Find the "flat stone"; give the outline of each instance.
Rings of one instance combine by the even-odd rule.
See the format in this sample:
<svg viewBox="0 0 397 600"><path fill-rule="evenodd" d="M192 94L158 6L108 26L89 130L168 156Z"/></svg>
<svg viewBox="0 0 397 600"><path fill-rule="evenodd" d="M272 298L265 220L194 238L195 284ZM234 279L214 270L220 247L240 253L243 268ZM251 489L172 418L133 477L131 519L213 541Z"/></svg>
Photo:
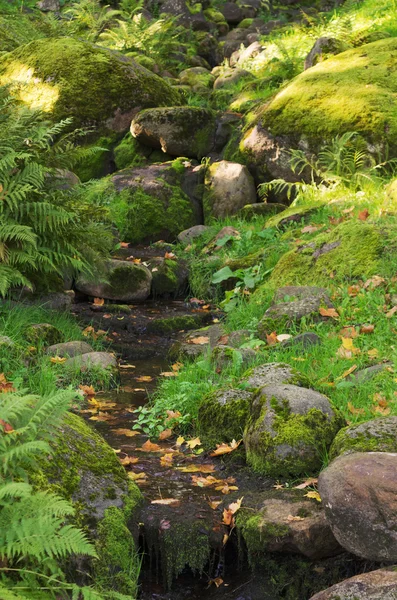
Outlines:
<svg viewBox="0 0 397 600"><path fill-rule="evenodd" d="M253 368L243 379L245 385L251 388L261 388L268 385L287 384L303 385L307 383L306 378L299 373L296 369L285 363L277 363L267 363Z"/></svg>
<svg viewBox="0 0 397 600"><path fill-rule="evenodd" d="M386 567L373 571L354 576L312 596L309 600L395 600L397 597L397 566L392 567Z"/></svg>
<svg viewBox="0 0 397 600"><path fill-rule="evenodd" d="M77 355L85 354L93 352L93 348L87 343L83 341L72 341L49 346L46 350L46 354L53 356L66 357L74 357Z"/></svg>
<svg viewBox="0 0 397 600"><path fill-rule="evenodd" d="M69 359L63 364L67 367L79 368L82 370L92 367L100 367L103 369L117 369L117 360L114 355L106 352L91 352L80 355L77 355Z"/></svg>
<svg viewBox="0 0 397 600"><path fill-rule="evenodd" d="M192 243L196 238L200 237L210 229L208 226L202 225L197 225L183 231L179 233L178 238L179 242L185 245Z"/></svg>
<svg viewBox="0 0 397 600"><path fill-rule="evenodd" d="M397 561L397 453L369 452L346 454L336 459L320 474L318 486L326 512L327 519L336 538L347 551L371 561Z"/></svg>

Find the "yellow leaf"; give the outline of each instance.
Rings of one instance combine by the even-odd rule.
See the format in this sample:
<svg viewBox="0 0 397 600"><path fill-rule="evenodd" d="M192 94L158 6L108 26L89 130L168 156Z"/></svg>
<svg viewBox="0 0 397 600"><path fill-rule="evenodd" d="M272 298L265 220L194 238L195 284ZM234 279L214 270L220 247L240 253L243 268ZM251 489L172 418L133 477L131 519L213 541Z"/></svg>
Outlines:
<svg viewBox="0 0 397 600"><path fill-rule="evenodd" d="M319 492L315 491L310 491L306 493L305 496L306 497L317 500L318 502L322 502Z"/></svg>
<svg viewBox="0 0 397 600"><path fill-rule="evenodd" d="M175 498L166 498L164 499L155 500L151 501L151 504L161 505L170 506L179 506L181 501Z"/></svg>
<svg viewBox="0 0 397 600"><path fill-rule="evenodd" d="M147 479L147 475L143 472L139 473L135 473L131 471L127 473L127 474L129 478L135 481L143 480Z"/></svg>
<svg viewBox="0 0 397 600"><path fill-rule="evenodd" d="M50 362L54 364L61 364L65 362L66 362L67 358L66 357L62 357L56 356L50 358Z"/></svg>
<svg viewBox="0 0 397 600"><path fill-rule="evenodd" d="M201 445L201 441L199 437L197 437L191 440L185 442L190 449L194 449L196 447Z"/></svg>
<svg viewBox="0 0 397 600"><path fill-rule="evenodd" d="M149 382L153 381L153 377L149 376L141 376L134 378L139 382Z"/></svg>
<svg viewBox="0 0 397 600"><path fill-rule="evenodd" d="M139 433L138 431L134 431L130 429L122 428L118 428L116 429L112 429L112 433L113 432L119 435L123 435L127 437L133 437L140 434Z"/></svg>
<svg viewBox="0 0 397 600"><path fill-rule="evenodd" d="M179 436L176 441L176 446L178 447L182 445L185 441L185 439L181 436Z"/></svg>
<svg viewBox="0 0 397 600"><path fill-rule="evenodd" d="M300 521L304 520L304 518L299 516L288 515L287 519L285 519L289 522Z"/></svg>
<svg viewBox="0 0 397 600"><path fill-rule="evenodd" d="M336 378L336 381L338 381L345 378L355 371L358 367L357 365L353 365L350 369L346 370L342 375Z"/></svg>
<svg viewBox="0 0 397 600"><path fill-rule="evenodd" d="M94 298L93 304L97 306L103 306L105 301L104 300L103 298Z"/></svg>

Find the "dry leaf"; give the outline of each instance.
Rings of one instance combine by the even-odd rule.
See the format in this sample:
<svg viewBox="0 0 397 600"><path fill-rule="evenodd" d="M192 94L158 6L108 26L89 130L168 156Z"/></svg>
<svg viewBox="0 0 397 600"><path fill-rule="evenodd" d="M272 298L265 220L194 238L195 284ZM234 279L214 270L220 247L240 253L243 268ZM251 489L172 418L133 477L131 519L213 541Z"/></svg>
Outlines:
<svg viewBox="0 0 397 600"><path fill-rule="evenodd" d="M347 403L347 407L350 413L356 415L361 415L365 414L365 410L361 408L356 408L350 401Z"/></svg>
<svg viewBox="0 0 397 600"><path fill-rule="evenodd" d="M66 357L62 357L56 356L50 358L50 362L54 364L61 364L65 362L66 362L67 358Z"/></svg>
<svg viewBox="0 0 397 600"><path fill-rule="evenodd" d="M372 288L372 289L380 286L386 283L385 279L377 275L376 275L368 279L364 284L364 289Z"/></svg>
<svg viewBox="0 0 397 600"><path fill-rule="evenodd" d="M94 298L93 304L96 306L103 306L105 302L106 301L102 298Z"/></svg>
<svg viewBox="0 0 397 600"><path fill-rule="evenodd" d="M395 306L389 310L386 314L386 318L391 318L397 311L397 305Z"/></svg>
<svg viewBox="0 0 397 600"><path fill-rule="evenodd" d="M364 325L360 327L360 333L365 334L370 334L374 332L375 326L373 325Z"/></svg>
<svg viewBox="0 0 397 600"><path fill-rule="evenodd" d="M171 467L173 464L173 455L171 454L166 454L161 457L160 458L160 462L161 466L167 467Z"/></svg>
<svg viewBox="0 0 397 600"><path fill-rule="evenodd" d="M209 337L205 336L198 336L200 337L193 338L188 340L188 343L196 345L203 345L208 344L210 340Z"/></svg>
<svg viewBox="0 0 397 600"><path fill-rule="evenodd" d="M278 343L277 334L274 330L272 333L268 334L266 334L266 340L268 345L271 346L275 345Z"/></svg>
<svg viewBox="0 0 397 600"><path fill-rule="evenodd" d="M353 365L352 367L347 370L340 376L335 379L336 382L345 378L355 371L358 367L357 365Z"/></svg>
<svg viewBox="0 0 397 600"><path fill-rule="evenodd" d="M339 333L339 335L343 338L356 338L360 335L359 334L354 326L349 326L342 328Z"/></svg>
<svg viewBox="0 0 397 600"><path fill-rule="evenodd" d="M5 433L12 433L14 430L12 426L13 425L11 425L2 419L0 419L0 425L2 426L4 434Z"/></svg>
<svg viewBox="0 0 397 600"><path fill-rule="evenodd" d="M176 446L179 447L185 442L185 439L181 436L179 436L176 441Z"/></svg>
<svg viewBox="0 0 397 600"><path fill-rule="evenodd" d="M180 500L175 498L166 498L162 499L156 500L151 501L151 504L163 505L168 506L179 506L180 504Z"/></svg>
<svg viewBox="0 0 397 600"><path fill-rule="evenodd" d="M92 387L94 386L83 385L79 385L79 390L81 390L84 396L88 398L91 398L96 395L94 394L96 393L94 388Z"/></svg>
<svg viewBox="0 0 397 600"><path fill-rule="evenodd" d="M376 359L378 357L379 353L378 349L374 348L375 349L368 350L367 353L368 357L372 359Z"/></svg>
<svg viewBox="0 0 397 600"><path fill-rule="evenodd" d="M139 382L149 382L153 381L153 377L149 376L139 376L134 379Z"/></svg>
<svg viewBox="0 0 397 600"><path fill-rule="evenodd" d="M366 221L368 219L369 215L369 211L366 209L362 210L364 211L359 212L358 217L358 219L362 221Z"/></svg>
<svg viewBox="0 0 397 600"><path fill-rule="evenodd" d="M292 336L289 334L279 334L281 335L277 335L277 341L280 342L286 341L290 339L291 339Z"/></svg>
<svg viewBox="0 0 397 600"><path fill-rule="evenodd" d="M313 233L317 231L322 227L319 226L308 225L301 229L301 233L303 234L308 233Z"/></svg>
<svg viewBox="0 0 397 600"><path fill-rule="evenodd" d="M306 493L305 496L306 497L317 500L318 502L322 502L319 492L315 491L310 491Z"/></svg>
<svg viewBox="0 0 397 600"><path fill-rule="evenodd" d="M146 452L157 452L162 451L162 448L157 444L152 443L150 440L147 440L139 450Z"/></svg>
<svg viewBox="0 0 397 600"><path fill-rule="evenodd" d="M360 293L361 289L359 285L352 285L348 287L348 295L351 297L355 297Z"/></svg>
<svg viewBox="0 0 397 600"><path fill-rule="evenodd" d="M178 375L178 373L173 371L168 371L170 372L162 372L161 371L160 376L167 377L177 377Z"/></svg>
<svg viewBox="0 0 397 600"><path fill-rule="evenodd" d="M165 419L165 423L166 423L171 420L176 419L178 419L182 417L182 414L178 411L167 410L166 412L167 414L167 418Z"/></svg>
<svg viewBox="0 0 397 600"><path fill-rule="evenodd" d="M172 429L164 429L159 435L159 440L165 440L172 436L173 432L172 433Z"/></svg>
<svg viewBox="0 0 397 600"><path fill-rule="evenodd" d="M127 242L120 242L120 248L127 248L129 247L129 243Z"/></svg>
<svg viewBox="0 0 397 600"><path fill-rule="evenodd" d="M147 478L147 477L146 473L143 472L139 473L135 473L131 471L127 473L127 474L129 478L135 481L146 480Z"/></svg>
<svg viewBox="0 0 397 600"><path fill-rule="evenodd" d="M320 307L319 310L320 315L326 317L337 319L339 318L339 315L335 308L326 308Z"/></svg>
<svg viewBox="0 0 397 600"><path fill-rule="evenodd" d="M134 457L127 456L123 458L121 458L119 459L121 464L124 466L127 466L133 464L137 464L139 461L139 459Z"/></svg>
<svg viewBox="0 0 397 600"><path fill-rule="evenodd" d="M199 437L194 438L194 439L186 441L187 446L191 449L193 449L196 447L201 445L201 441Z"/></svg>
<svg viewBox="0 0 397 600"><path fill-rule="evenodd" d="M167 259L175 259L176 257L176 255L172 252L165 252L164 258Z"/></svg>
<svg viewBox="0 0 397 600"><path fill-rule="evenodd" d="M303 521L304 519L304 518L299 516L287 515L289 516L285 519L289 522L299 521Z"/></svg>
<svg viewBox="0 0 397 600"><path fill-rule="evenodd" d="M318 483L318 478L309 478L302 483L296 486L294 486L294 489L305 489L305 488L310 486L315 485Z"/></svg>
<svg viewBox="0 0 397 600"><path fill-rule="evenodd" d="M223 579L219 577L218 577L214 579L210 579L208 583L208 587L209 587L213 584L215 584L218 589L223 583Z"/></svg>
<svg viewBox="0 0 397 600"><path fill-rule="evenodd" d="M237 449L242 442L242 440L236 442L236 440L234 440L229 444L224 443L217 445L217 448L209 455L212 456L218 456L226 454L232 452Z"/></svg>
<svg viewBox="0 0 397 600"><path fill-rule="evenodd" d="M354 347L353 340L352 338L348 338L342 337L342 346L338 349L337 354L339 357L349 359L353 358L355 355L360 354L360 349Z"/></svg>
<svg viewBox="0 0 397 600"><path fill-rule="evenodd" d="M213 473L216 469L214 465L208 464L205 464L201 465L190 465L181 467L177 467L177 471L178 470L185 473L193 473L197 472L206 473Z"/></svg>
<svg viewBox="0 0 397 600"><path fill-rule="evenodd" d="M138 431L134 431L130 429L124 428L116 428L118 429L113 429L111 430L112 432L117 434L118 435L123 435L127 437L133 437L140 434L139 433Z"/></svg>
<svg viewBox="0 0 397 600"><path fill-rule="evenodd" d="M355 209L355 206L350 206L352 207L342 210L343 215L344 214L348 214L352 213Z"/></svg>
<svg viewBox="0 0 397 600"><path fill-rule="evenodd" d="M208 503L211 509L216 510L216 508L222 503L221 499L220 501L209 501Z"/></svg>

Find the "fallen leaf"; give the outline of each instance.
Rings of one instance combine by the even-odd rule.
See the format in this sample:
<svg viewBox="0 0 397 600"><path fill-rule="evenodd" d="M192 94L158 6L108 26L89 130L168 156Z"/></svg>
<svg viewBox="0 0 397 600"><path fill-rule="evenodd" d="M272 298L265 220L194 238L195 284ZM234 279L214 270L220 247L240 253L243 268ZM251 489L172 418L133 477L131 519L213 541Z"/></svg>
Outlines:
<svg viewBox="0 0 397 600"><path fill-rule="evenodd" d="M66 357L62 357L56 356L50 358L50 362L54 364L61 364L65 362L66 362L67 358Z"/></svg>
<svg viewBox="0 0 397 600"><path fill-rule="evenodd" d="M137 464L139 461L139 459L134 457L127 456L123 458L121 458L119 459L121 464L124 466L127 466L133 464Z"/></svg>
<svg viewBox="0 0 397 600"><path fill-rule="evenodd" d="M347 208L343 210L342 211L343 214L348 214L352 213L355 209L355 206L351 206L350 208Z"/></svg>
<svg viewBox="0 0 397 600"><path fill-rule="evenodd" d="M88 398L91 398L96 395L94 394L96 393L94 388L92 387L94 386L83 385L79 385L79 390L81 390L84 396Z"/></svg>
<svg viewBox="0 0 397 600"><path fill-rule="evenodd" d="M303 521L304 519L304 518L299 516L287 515L289 516L285 519L289 522L299 521Z"/></svg>
<svg viewBox="0 0 397 600"><path fill-rule="evenodd" d="M367 351L367 353L368 357L372 359L376 359L378 357L379 353L378 349L374 348Z"/></svg>
<svg viewBox="0 0 397 600"><path fill-rule="evenodd" d="M215 584L218 589L223 583L224 582L222 578L218 577L214 579L210 579L208 583L208 587L209 587L213 584Z"/></svg>
<svg viewBox="0 0 397 600"><path fill-rule="evenodd" d="M176 446L178 447L182 445L185 441L185 439L181 436L179 436L176 441Z"/></svg>
<svg viewBox="0 0 397 600"><path fill-rule="evenodd" d="M127 474L129 478L135 481L144 480L148 479L146 473L143 472L139 473L135 473L131 471L127 473Z"/></svg>
<svg viewBox="0 0 397 600"><path fill-rule="evenodd" d="M160 462L161 466L166 467L171 467L173 463L173 455L171 454L166 454L160 457Z"/></svg>
<svg viewBox="0 0 397 600"><path fill-rule="evenodd" d="M173 432L172 433L172 429L164 429L159 435L159 440L165 440L172 436Z"/></svg>
<svg viewBox="0 0 397 600"><path fill-rule="evenodd" d="M365 414L365 410L361 408L356 408L350 401L347 403L347 407L350 413L354 415L361 415Z"/></svg>
<svg viewBox="0 0 397 600"><path fill-rule="evenodd" d="M339 333L339 335L343 338L356 338L360 335L359 334L354 326L349 326L342 328Z"/></svg>
<svg viewBox="0 0 397 600"><path fill-rule="evenodd" d="M238 489L238 487L233 485L229 485L227 482L226 484L219 486L215 487L215 490L220 491L221 491L222 494L226 495L230 493L232 491L237 491Z"/></svg>
<svg viewBox="0 0 397 600"><path fill-rule="evenodd" d="M276 484L273 485L273 488L278 489L276 490L284 489L284 485L277 481Z"/></svg>
<svg viewBox="0 0 397 600"><path fill-rule="evenodd" d="M310 491L306 493L305 496L306 497L317 500L319 502L321 502L322 501L319 492L315 491Z"/></svg>
<svg viewBox="0 0 397 600"><path fill-rule="evenodd" d="M370 213L369 212L367 209L362 210L364 211L359 212L358 217L358 219L362 221L366 221L368 218Z"/></svg>
<svg viewBox="0 0 397 600"><path fill-rule="evenodd" d="M320 226L308 225L301 229L301 233L303 234L308 233L313 233L317 231L321 228Z"/></svg>
<svg viewBox="0 0 397 600"><path fill-rule="evenodd" d="M103 306L105 302L106 301L102 298L94 298L93 304L96 306Z"/></svg>
<svg viewBox="0 0 397 600"><path fill-rule="evenodd" d="M372 289L380 286L386 283L385 279L377 275L375 275L369 279L365 282L363 288L365 289L372 288Z"/></svg>
<svg viewBox="0 0 397 600"><path fill-rule="evenodd" d="M180 500L175 498L166 498L162 499L156 500L151 501L151 504L161 505L168 506L179 506L180 504Z"/></svg>
<svg viewBox="0 0 397 600"><path fill-rule="evenodd" d="M147 440L139 450L143 451L144 452L158 452L162 451L162 448L157 444L152 443L150 440Z"/></svg>
<svg viewBox="0 0 397 600"><path fill-rule="evenodd" d="M348 287L348 295L351 297L355 297L360 293L361 289L362 288L358 285L352 285Z"/></svg>
<svg viewBox="0 0 397 600"><path fill-rule="evenodd" d="M318 483L318 478L309 478L302 483L296 486L294 486L294 489L305 489L305 488L310 486L315 485Z"/></svg>
<svg viewBox="0 0 397 600"><path fill-rule="evenodd" d="M176 469L184 473L193 473L197 472L206 473L213 473L216 469L214 465L209 464L205 464L201 465L191 465L179 467Z"/></svg>
<svg viewBox="0 0 397 600"><path fill-rule="evenodd" d="M203 487L210 487L214 485L222 482L223 484L222 480L216 479L215 477L211 476L204 477L193 475L192 476L192 483L194 486Z"/></svg>
<svg viewBox="0 0 397 600"><path fill-rule="evenodd" d="M168 410L166 411L167 415L167 419L166 417L165 422L166 423L171 420L178 419L182 417L182 414L178 411Z"/></svg>
<svg viewBox="0 0 397 600"><path fill-rule="evenodd" d="M120 242L120 248L127 248L129 247L129 243L127 242Z"/></svg>
<svg viewBox="0 0 397 600"><path fill-rule="evenodd" d="M223 546L225 546L229 538L229 534L225 533L223 537L222 544L223 542Z"/></svg>
<svg viewBox="0 0 397 600"><path fill-rule="evenodd" d="M340 315L339 314L336 310L335 308L326 308L320 307L319 310L320 315L326 317L335 318L333 319L338 319Z"/></svg>
<svg viewBox="0 0 397 600"><path fill-rule="evenodd" d="M242 439L238 442L235 441L237 440L233 440L229 445L225 443L217 445L217 448L209 455L212 456L218 456L226 454L232 452L237 449L242 442Z"/></svg>
<svg viewBox="0 0 397 600"><path fill-rule="evenodd" d="M268 345L271 346L275 345L278 343L277 334L274 330L272 333L268 334L266 334L266 340Z"/></svg>
<svg viewBox="0 0 397 600"><path fill-rule="evenodd" d="M191 449L193 449L196 447L201 445L201 441L199 437L194 438L194 439L186 441L187 446Z"/></svg>
<svg viewBox="0 0 397 600"><path fill-rule="evenodd" d="M338 349L337 354L339 357L349 359L353 358L355 355L360 354L361 350L355 347L354 348L353 340L352 338L348 338L342 337L342 346Z"/></svg>
<svg viewBox="0 0 397 600"><path fill-rule="evenodd" d="M199 337L189 339L188 342L189 344L200 345L204 345L210 342L209 337L205 336L197 336Z"/></svg>
<svg viewBox="0 0 397 600"><path fill-rule="evenodd" d="M167 377L177 377L178 375L178 373L173 371L168 371L170 372L162 372L161 371L160 376Z"/></svg>
<svg viewBox="0 0 397 600"><path fill-rule="evenodd" d="M277 335L277 341L280 342L286 341L290 339L291 339L292 336L289 334L279 334L281 335Z"/></svg>
<svg viewBox="0 0 397 600"><path fill-rule="evenodd" d="M153 381L154 378L150 376L139 376L134 379L139 382L149 382Z"/></svg>
<svg viewBox="0 0 397 600"><path fill-rule="evenodd" d="M175 259L176 257L176 255L172 252L165 252L164 258L167 259Z"/></svg>
<svg viewBox="0 0 397 600"><path fill-rule="evenodd" d="M116 428L118 429L113 429L111 430L112 432L117 434L118 435L123 435L127 437L133 437L140 434L139 433L138 431L134 431L130 429L124 428Z"/></svg>
<svg viewBox="0 0 397 600"><path fill-rule="evenodd" d="M241 498L234 502L229 505L228 510L234 515L241 507L242 502L244 498L243 496L242 498Z"/></svg>
<svg viewBox="0 0 397 600"><path fill-rule="evenodd" d="M171 367L173 371L177 372L184 366L183 363L179 362L175 362Z"/></svg>
<svg viewBox="0 0 397 600"><path fill-rule="evenodd" d="M216 509L222 502L222 500L218 500L220 501L209 501L208 503L211 509L216 510Z"/></svg>
<svg viewBox="0 0 397 600"><path fill-rule="evenodd" d="M0 373L0 392L4 393L13 392L15 391L15 389L12 382L8 381L4 373Z"/></svg>
<svg viewBox="0 0 397 600"><path fill-rule="evenodd" d="M374 332L375 326L373 325L364 325L360 327L360 333L365 334L370 334Z"/></svg>
<svg viewBox="0 0 397 600"><path fill-rule="evenodd" d="M387 317L385 318L391 318L397 311L397 305L396 305L387 312L385 316Z"/></svg>

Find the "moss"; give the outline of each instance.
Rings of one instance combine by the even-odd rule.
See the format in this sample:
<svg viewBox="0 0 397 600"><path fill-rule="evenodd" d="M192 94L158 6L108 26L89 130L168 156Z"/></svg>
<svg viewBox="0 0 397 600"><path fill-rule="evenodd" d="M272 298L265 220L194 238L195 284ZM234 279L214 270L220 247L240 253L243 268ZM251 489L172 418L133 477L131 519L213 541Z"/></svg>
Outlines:
<svg viewBox="0 0 397 600"><path fill-rule="evenodd" d="M393 422L387 418L380 418L373 421L350 426L342 429L338 432L334 440L330 449L329 456L331 460L345 453L352 452L384 452L397 453L397 439L396 437L397 423Z"/></svg>
<svg viewBox="0 0 397 600"><path fill-rule="evenodd" d="M92 152L88 152L83 161L75 167L75 172L82 182L86 182L90 180L102 177L109 172L109 163L111 159L111 151L117 139L117 135L106 135L100 137L93 143L83 145L84 149L88 151L92 150ZM96 148L102 148L102 150L94 151Z"/></svg>
<svg viewBox="0 0 397 600"><path fill-rule="evenodd" d="M382 40L344 52L321 63L299 75L291 84L283 89L263 112L260 119L261 125L266 128L274 135L303 136L310 140L319 142L348 131L357 131L373 142L382 142L386 141L395 146L397 131L397 71L395 67L397 63L397 39Z"/></svg>
<svg viewBox="0 0 397 600"><path fill-rule="evenodd" d="M147 157L149 152L128 132L118 145L114 149L114 161L117 169L120 170L127 167L142 166L148 162Z"/></svg>
<svg viewBox="0 0 397 600"><path fill-rule="evenodd" d="M245 29L249 28L252 24L253 20L253 18L245 18L238 24L237 28L240 29Z"/></svg>
<svg viewBox="0 0 397 600"><path fill-rule="evenodd" d="M247 156L244 152L241 143L241 132L237 129L231 134L230 138L223 151L223 159L232 162L236 162L241 164L246 165L248 161Z"/></svg>
<svg viewBox="0 0 397 600"><path fill-rule="evenodd" d="M119 54L79 40L65 37L58 39L53 38L33 41L4 56L0 62L0 83L14 85L15 94L31 108L44 110L56 121L69 117L73 118L73 127L98 125L117 115L126 114L136 107L176 104L180 102L179 94L175 91L159 77Z"/></svg>
<svg viewBox="0 0 397 600"><path fill-rule="evenodd" d="M146 268L142 268L141 265L132 265L129 263L124 263L120 260L120 265L111 269L110 273L108 276L109 286L114 297L120 296L121 300L124 294L128 294L140 290L142 286L148 279L148 273Z"/></svg>
<svg viewBox="0 0 397 600"><path fill-rule="evenodd" d="M204 9L204 14L207 19L215 23L226 23L224 15L219 11L214 8L209 8L205 10Z"/></svg>
<svg viewBox="0 0 397 600"><path fill-rule="evenodd" d="M261 558L266 554L266 546L275 539L288 536L290 532L289 525L285 525L266 522L263 514L256 514L252 515L252 511L243 509L238 512L236 519L236 526L246 545L248 556L248 560L251 568L255 568L261 562Z"/></svg>
<svg viewBox="0 0 397 600"><path fill-rule="evenodd" d="M183 316L160 319L156 319L148 323L146 330L148 333L152 333L160 335L166 335L177 331L195 329L201 325L205 317L201 315L190 315L188 316Z"/></svg>
<svg viewBox="0 0 397 600"><path fill-rule="evenodd" d="M229 443L233 440L240 440L249 416L250 394L241 390L219 390L205 398L199 409L197 423L197 430L205 446L214 448L216 445L224 442ZM226 401L222 404L218 399L220 395L224 395ZM227 393L234 392L234 396L228 398Z"/></svg>
<svg viewBox="0 0 397 600"><path fill-rule="evenodd" d="M140 561L133 537L127 526L127 518L125 512L121 508L112 507L105 510L105 515L98 526L95 546L99 558L94 564L95 585L101 590L110 590L136 597L138 586L138 580L140 568Z"/></svg>
<svg viewBox="0 0 397 600"><path fill-rule="evenodd" d="M284 210L279 212L271 217L266 221L266 228L272 228L279 227L283 225L286 225L292 222L301 223L299 222L304 221L313 214L317 210L323 208L324 204L322 203L312 205L308 206L302 206L285 208Z"/></svg>
<svg viewBox="0 0 397 600"><path fill-rule="evenodd" d="M34 346L39 345L44 345L48 346L53 345L59 343L64 340L61 331L54 326L50 324L46 323L40 324L35 324L28 327L25 331L25 337L28 342Z"/></svg>
<svg viewBox="0 0 397 600"><path fill-rule="evenodd" d="M320 234L313 239L310 244L302 244L297 248L285 254L277 264L270 278L270 285L277 287L285 285L328 285L331 276L335 281L347 281L354 278L367 277L376 273L379 267L382 250L385 245L384 237L377 227L368 223L349 221L339 225L330 233Z"/></svg>

